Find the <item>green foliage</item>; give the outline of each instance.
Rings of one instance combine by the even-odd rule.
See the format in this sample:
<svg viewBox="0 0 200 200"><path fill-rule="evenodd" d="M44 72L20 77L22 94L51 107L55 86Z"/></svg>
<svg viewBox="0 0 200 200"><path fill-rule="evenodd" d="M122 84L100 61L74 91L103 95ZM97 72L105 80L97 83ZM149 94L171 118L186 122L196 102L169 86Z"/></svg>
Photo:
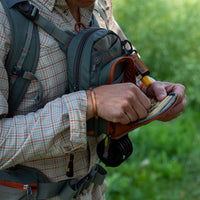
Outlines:
<svg viewBox="0 0 200 200"><path fill-rule="evenodd" d="M158 80L165 80L173 82L179 82L186 85L186 91L189 97L188 104L189 104L198 109L200 108L200 96L197 92L200 86L199 78L200 70L199 63L200 47L198 43L200 40L200 25L199 21L200 17L200 2L197 0L166 0L168 1L160 0L153 0L149 1L141 0L140 1L134 0L128 0L124 1L118 0L113 0L114 8L114 13L116 20L120 25L128 38L133 44L141 55L144 62L151 70L151 75Z"/></svg>
<svg viewBox="0 0 200 200"><path fill-rule="evenodd" d="M200 182L200 150L199 152L200 137L199 133L200 127L199 118L200 120L200 95L199 91L200 85L199 77L200 71L199 63L200 47L198 43L200 40L200 11L200 2L197 0L153 0L149 1L143 0L128 0L124 1L118 0L113 0L115 18L125 33L127 37L133 44L140 54L145 64L150 68L151 76L158 80L162 80L181 83L185 85L188 101L186 109L181 116L174 120L166 123L155 121L145 126L138 128L129 134L134 146L134 151L130 158L120 166L116 168L108 168L109 175L107 179L108 187L106 195L108 200L200 200L200 192L199 188Z"/></svg>
<svg viewBox="0 0 200 200"><path fill-rule="evenodd" d="M108 200L155 200L196 200L200 199L199 187L200 181L200 159L199 161L200 153L198 148L200 140L197 130L200 130L200 124L194 123L194 119L200 119L200 113L188 110L184 112L184 114L177 119L166 123L155 121L143 127L138 128L129 134L134 146L134 151L130 158L120 166L116 168L108 168L109 175L107 179L108 185L108 190L106 195Z"/></svg>

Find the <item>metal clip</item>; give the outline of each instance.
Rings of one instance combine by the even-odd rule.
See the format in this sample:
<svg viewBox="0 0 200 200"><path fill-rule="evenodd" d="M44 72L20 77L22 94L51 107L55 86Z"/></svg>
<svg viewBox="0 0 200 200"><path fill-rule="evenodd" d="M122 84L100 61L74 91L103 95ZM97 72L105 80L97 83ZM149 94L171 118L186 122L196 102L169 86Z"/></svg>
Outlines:
<svg viewBox="0 0 200 200"><path fill-rule="evenodd" d="M24 185L23 190L24 188L27 192L26 200L33 200L34 198L33 197L32 190L30 185Z"/></svg>
<svg viewBox="0 0 200 200"><path fill-rule="evenodd" d="M16 4L16 8L25 16L29 19L33 21L38 17L39 11L39 10L27 1L23 2L20 2Z"/></svg>
<svg viewBox="0 0 200 200"><path fill-rule="evenodd" d="M134 51L131 43L129 40L124 40L123 42L122 40L121 46L122 44L123 54L125 54L127 56L132 55L130 54Z"/></svg>

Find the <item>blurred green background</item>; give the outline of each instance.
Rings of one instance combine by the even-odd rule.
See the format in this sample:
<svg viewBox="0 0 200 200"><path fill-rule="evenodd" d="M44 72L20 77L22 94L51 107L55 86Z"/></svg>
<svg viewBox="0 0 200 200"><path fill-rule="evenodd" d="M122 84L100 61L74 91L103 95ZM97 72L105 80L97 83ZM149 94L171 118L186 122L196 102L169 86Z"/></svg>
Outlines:
<svg viewBox="0 0 200 200"><path fill-rule="evenodd" d="M134 151L130 158L117 168L108 168L109 175L107 178L108 187L106 195L107 200L200 200L200 137L199 133L200 127L200 66L199 67L200 55L200 1L196 0L123 0L113 0L114 14L115 18L125 33L128 38L136 48L140 54L144 63L150 68L151 76L158 80L182 83L186 86L187 102L187 106L184 112L177 119L166 123L155 121L147 125L134 130L130 135L134 147Z"/></svg>

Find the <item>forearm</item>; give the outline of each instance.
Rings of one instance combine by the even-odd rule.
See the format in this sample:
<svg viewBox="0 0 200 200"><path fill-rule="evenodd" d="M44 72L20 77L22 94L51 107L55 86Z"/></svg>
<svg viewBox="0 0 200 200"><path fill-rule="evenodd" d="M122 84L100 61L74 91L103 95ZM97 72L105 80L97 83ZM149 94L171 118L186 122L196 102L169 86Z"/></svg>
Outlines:
<svg viewBox="0 0 200 200"><path fill-rule="evenodd" d="M86 137L86 119L87 101L85 92L72 93L74 94L65 95L45 105L44 108L26 115L18 115L12 118L4 118L0 120L0 164L1 168L6 168L10 166L28 161L58 156L63 155L71 151L78 151L86 149L87 138Z"/></svg>

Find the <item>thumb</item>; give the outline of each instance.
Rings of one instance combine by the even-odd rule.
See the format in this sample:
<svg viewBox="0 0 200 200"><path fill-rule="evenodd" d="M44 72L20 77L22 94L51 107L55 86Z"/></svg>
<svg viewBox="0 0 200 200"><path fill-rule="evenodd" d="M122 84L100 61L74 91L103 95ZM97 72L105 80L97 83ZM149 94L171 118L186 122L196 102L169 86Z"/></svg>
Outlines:
<svg viewBox="0 0 200 200"><path fill-rule="evenodd" d="M162 101L167 95L167 93L165 89L163 88L159 88L159 89L155 91L155 95L158 101Z"/></svg>
<svg viewBox="0 0 200 200"><path fill-rule="evenodd" d="M160 82L153 82L149 87L148 89L148 93L152 95L149 95L155 98L159 101L161 101L167 96L167 92L164 85Z"/></svg>

